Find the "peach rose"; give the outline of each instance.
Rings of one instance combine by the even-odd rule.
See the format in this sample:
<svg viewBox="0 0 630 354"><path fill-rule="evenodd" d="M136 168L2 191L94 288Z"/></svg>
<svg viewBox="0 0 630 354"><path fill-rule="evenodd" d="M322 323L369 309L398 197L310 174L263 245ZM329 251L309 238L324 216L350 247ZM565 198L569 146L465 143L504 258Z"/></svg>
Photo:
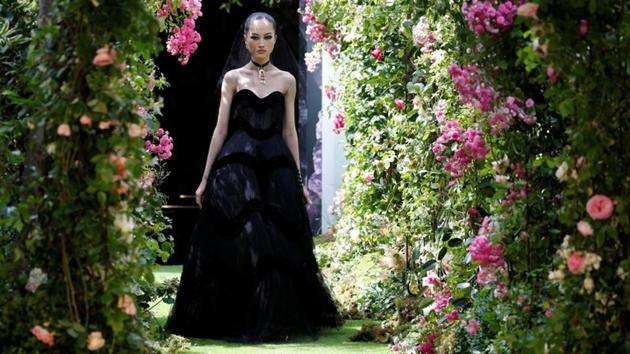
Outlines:
<svg viewBox="0 0 630 354"><path fill-rule="evenodd" d="M528 2L519 6L517 10L517 14L518 16L527 17L536 17L537 11L539 7L539 5L535 3L529 2Z"/></svg>
<svg viewBox="0 0 630 354"><path fill-rule="evenodd" d="M604 195L596 194L591 197L588 201L586 205L586 209L589 215L595 220L604 220L609 218L613 215L614 207L612 200L608 197Z"/></svg>
<svg viewBox="0 0 630 354"><path fill-rule="evenodd" d="M126 314L132 316L136 315L136 307L132 297L127 294L125 294L119 297L117 306Z"/></svg>
<svg viewBox="0 0 630 354"><path fill-rule="evenodd" d="M93 64L97 66L107 66L113 64L114 60L114 55L113 57L108 46L104 46L104 47L98 49L94 58L93 59Z"/></svg>
<svg viewBox="0 0 630 354"><path fill-rule="evenodd" d="M92 121L91 117L90 117L86 115L82 115L79 120L80 124L87 126L91 126L92 125Z"/></svg>
<svg viewBox="0 0 630 354"><path fill-rule="evenodd" d="M593 234L593 230L591 226L587 221L582 220L577 223L577 228L579 233L584 236L589 236Z"/></svg>
<svg viewBox="0 0 630 354"><path fill-rule="evenodd" d="M586 265L585 258L582 254L575 252L573 252L567 259L567 266L570 272L574 274L579 274L584 272L584 269Z"/></svg>
<svg viewBox="0 0 630 354"><path fill-rule="evenodd" d="M58 135L65 136L67 137L71 135L71 129L70 127L67 123L63 123L58 126L57 131Z"/></svg>
<svg viewBox="0 0 630 354"><path fill-rule="evenodd" d="M93 331L88 335L87 342L87 346L88 350L93 351L94 351L98 350L104 346L105 342L104 338L102 337L102 333L99 331Z"/></svg>
<svg viewBox="0 0 630 354"><path fill-rule="evenodd" d="M142 137L143 135L143 131L139 124L131 123L128 127L128 135L133 138L138 137Z"/></svg>
<svg viewBox="0 0 630 354"><path fill-rule="evenodd" d="M54 344L54 333L49 332L48 330L38 325L36 326L35 326L31 329L31 333L36 336L37 339L43 343L49 346L53 346Z"/></svg>
<svg viewBox="0 0 630 354"><path fill-rule="evenodd" d="M99 129L104 130L109 128L111 124L111 121L107 120L108 121L103 121L99 122Z"/></svg>

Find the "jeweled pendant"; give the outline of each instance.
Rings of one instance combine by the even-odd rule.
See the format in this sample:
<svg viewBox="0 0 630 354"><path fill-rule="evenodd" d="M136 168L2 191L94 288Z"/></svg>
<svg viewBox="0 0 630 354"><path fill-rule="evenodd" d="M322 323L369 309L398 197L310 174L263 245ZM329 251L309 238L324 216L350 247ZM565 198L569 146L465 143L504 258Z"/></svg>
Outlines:
<svg viewBox="0 0 630 354"><path fill-rule="evenodd" d="M265 83L266 85L265 74L264 69L263 68L259 68L258 74L260 83L264 85Z"/></svg>

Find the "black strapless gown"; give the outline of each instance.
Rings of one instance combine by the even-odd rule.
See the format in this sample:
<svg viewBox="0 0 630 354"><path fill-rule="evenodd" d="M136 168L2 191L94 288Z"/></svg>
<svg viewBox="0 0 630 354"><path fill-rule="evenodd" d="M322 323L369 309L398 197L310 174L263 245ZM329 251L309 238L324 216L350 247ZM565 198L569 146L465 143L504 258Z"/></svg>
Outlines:
<svg viewBox="0 0 630 354"><path fill-rule="evenodd" d="M165 328L172 333L197 338L219 338L242 341L276 341L302 335L316 337L319 327L334 327L340 324L340 316L320 273L314 256L312 235L302 193L297 184L297 168L291 153L282 136L282 128L285 110L283 93L275 91L263 98L246 89L235 93L230 111L228 135L212 167L207 183L201 215L192 234L188 256L184 266L176 299Z"/></svg>

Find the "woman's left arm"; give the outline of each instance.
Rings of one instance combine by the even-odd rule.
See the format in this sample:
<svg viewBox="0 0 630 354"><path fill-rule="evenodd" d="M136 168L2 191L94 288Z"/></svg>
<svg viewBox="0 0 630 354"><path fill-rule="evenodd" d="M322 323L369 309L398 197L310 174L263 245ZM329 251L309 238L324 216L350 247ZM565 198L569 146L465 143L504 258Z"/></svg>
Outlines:
<svg viewBox="0 0 630 354"><path fill-rule="evenodd" d="M285 121L283 125L283 137L294 158L297 168L297 172L301 174L300 168L299 149L297 131L295 125L295 110L294 110L296 90L296 80L291 74L287 74L289 83L287 91L285 95ZM306 204L310 204L311 202L307 189L303 186L302 191L303 189L304 200Z"/></svg>
<svg viewBox="0 0 630 354"><path fill-rule="evenodd" d="M300 169L299 149L298 138L295 123L295 110L294 110L296 90L296 82L294 77L289 74L288 77L289 82L287 91L285 95L285 120L283 126L283 137L292 154L299 172Z"/></svg>

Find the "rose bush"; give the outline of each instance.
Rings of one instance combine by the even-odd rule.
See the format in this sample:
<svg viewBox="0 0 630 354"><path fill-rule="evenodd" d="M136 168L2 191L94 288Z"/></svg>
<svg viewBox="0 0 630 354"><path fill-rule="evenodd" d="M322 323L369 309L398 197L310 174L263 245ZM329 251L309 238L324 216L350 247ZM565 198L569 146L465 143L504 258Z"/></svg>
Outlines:
<svg viewBox="0 0 630 354"><path fill-rule="evenodd" d="M630 145L624 137L630 127L624 116L628 102L628 47L623 28L627 28L627 8L611 1L595 2L428 1L364 2L330 0L309 2L308 22L316 23L321 33L336 33L325 40L335 42L334 64L340 73L332 84L336 94L335 109L344 115L343 125L335 128L346 136L347 167L336 213L340 213L332 244L324 247L328 275L335 291L346 292L348 265L367 255L382 255L381 287L400 290L394 301L382 301L355 284L356 298L345 298L344 306L351 312L367 300L383 308L365 307L364 315L386 314L386 325L396 328L392 351L433 352L497 351L502 352L621 352L630 350L628 317L630 252L627 178L622 170L630 156Z"/></svg>

